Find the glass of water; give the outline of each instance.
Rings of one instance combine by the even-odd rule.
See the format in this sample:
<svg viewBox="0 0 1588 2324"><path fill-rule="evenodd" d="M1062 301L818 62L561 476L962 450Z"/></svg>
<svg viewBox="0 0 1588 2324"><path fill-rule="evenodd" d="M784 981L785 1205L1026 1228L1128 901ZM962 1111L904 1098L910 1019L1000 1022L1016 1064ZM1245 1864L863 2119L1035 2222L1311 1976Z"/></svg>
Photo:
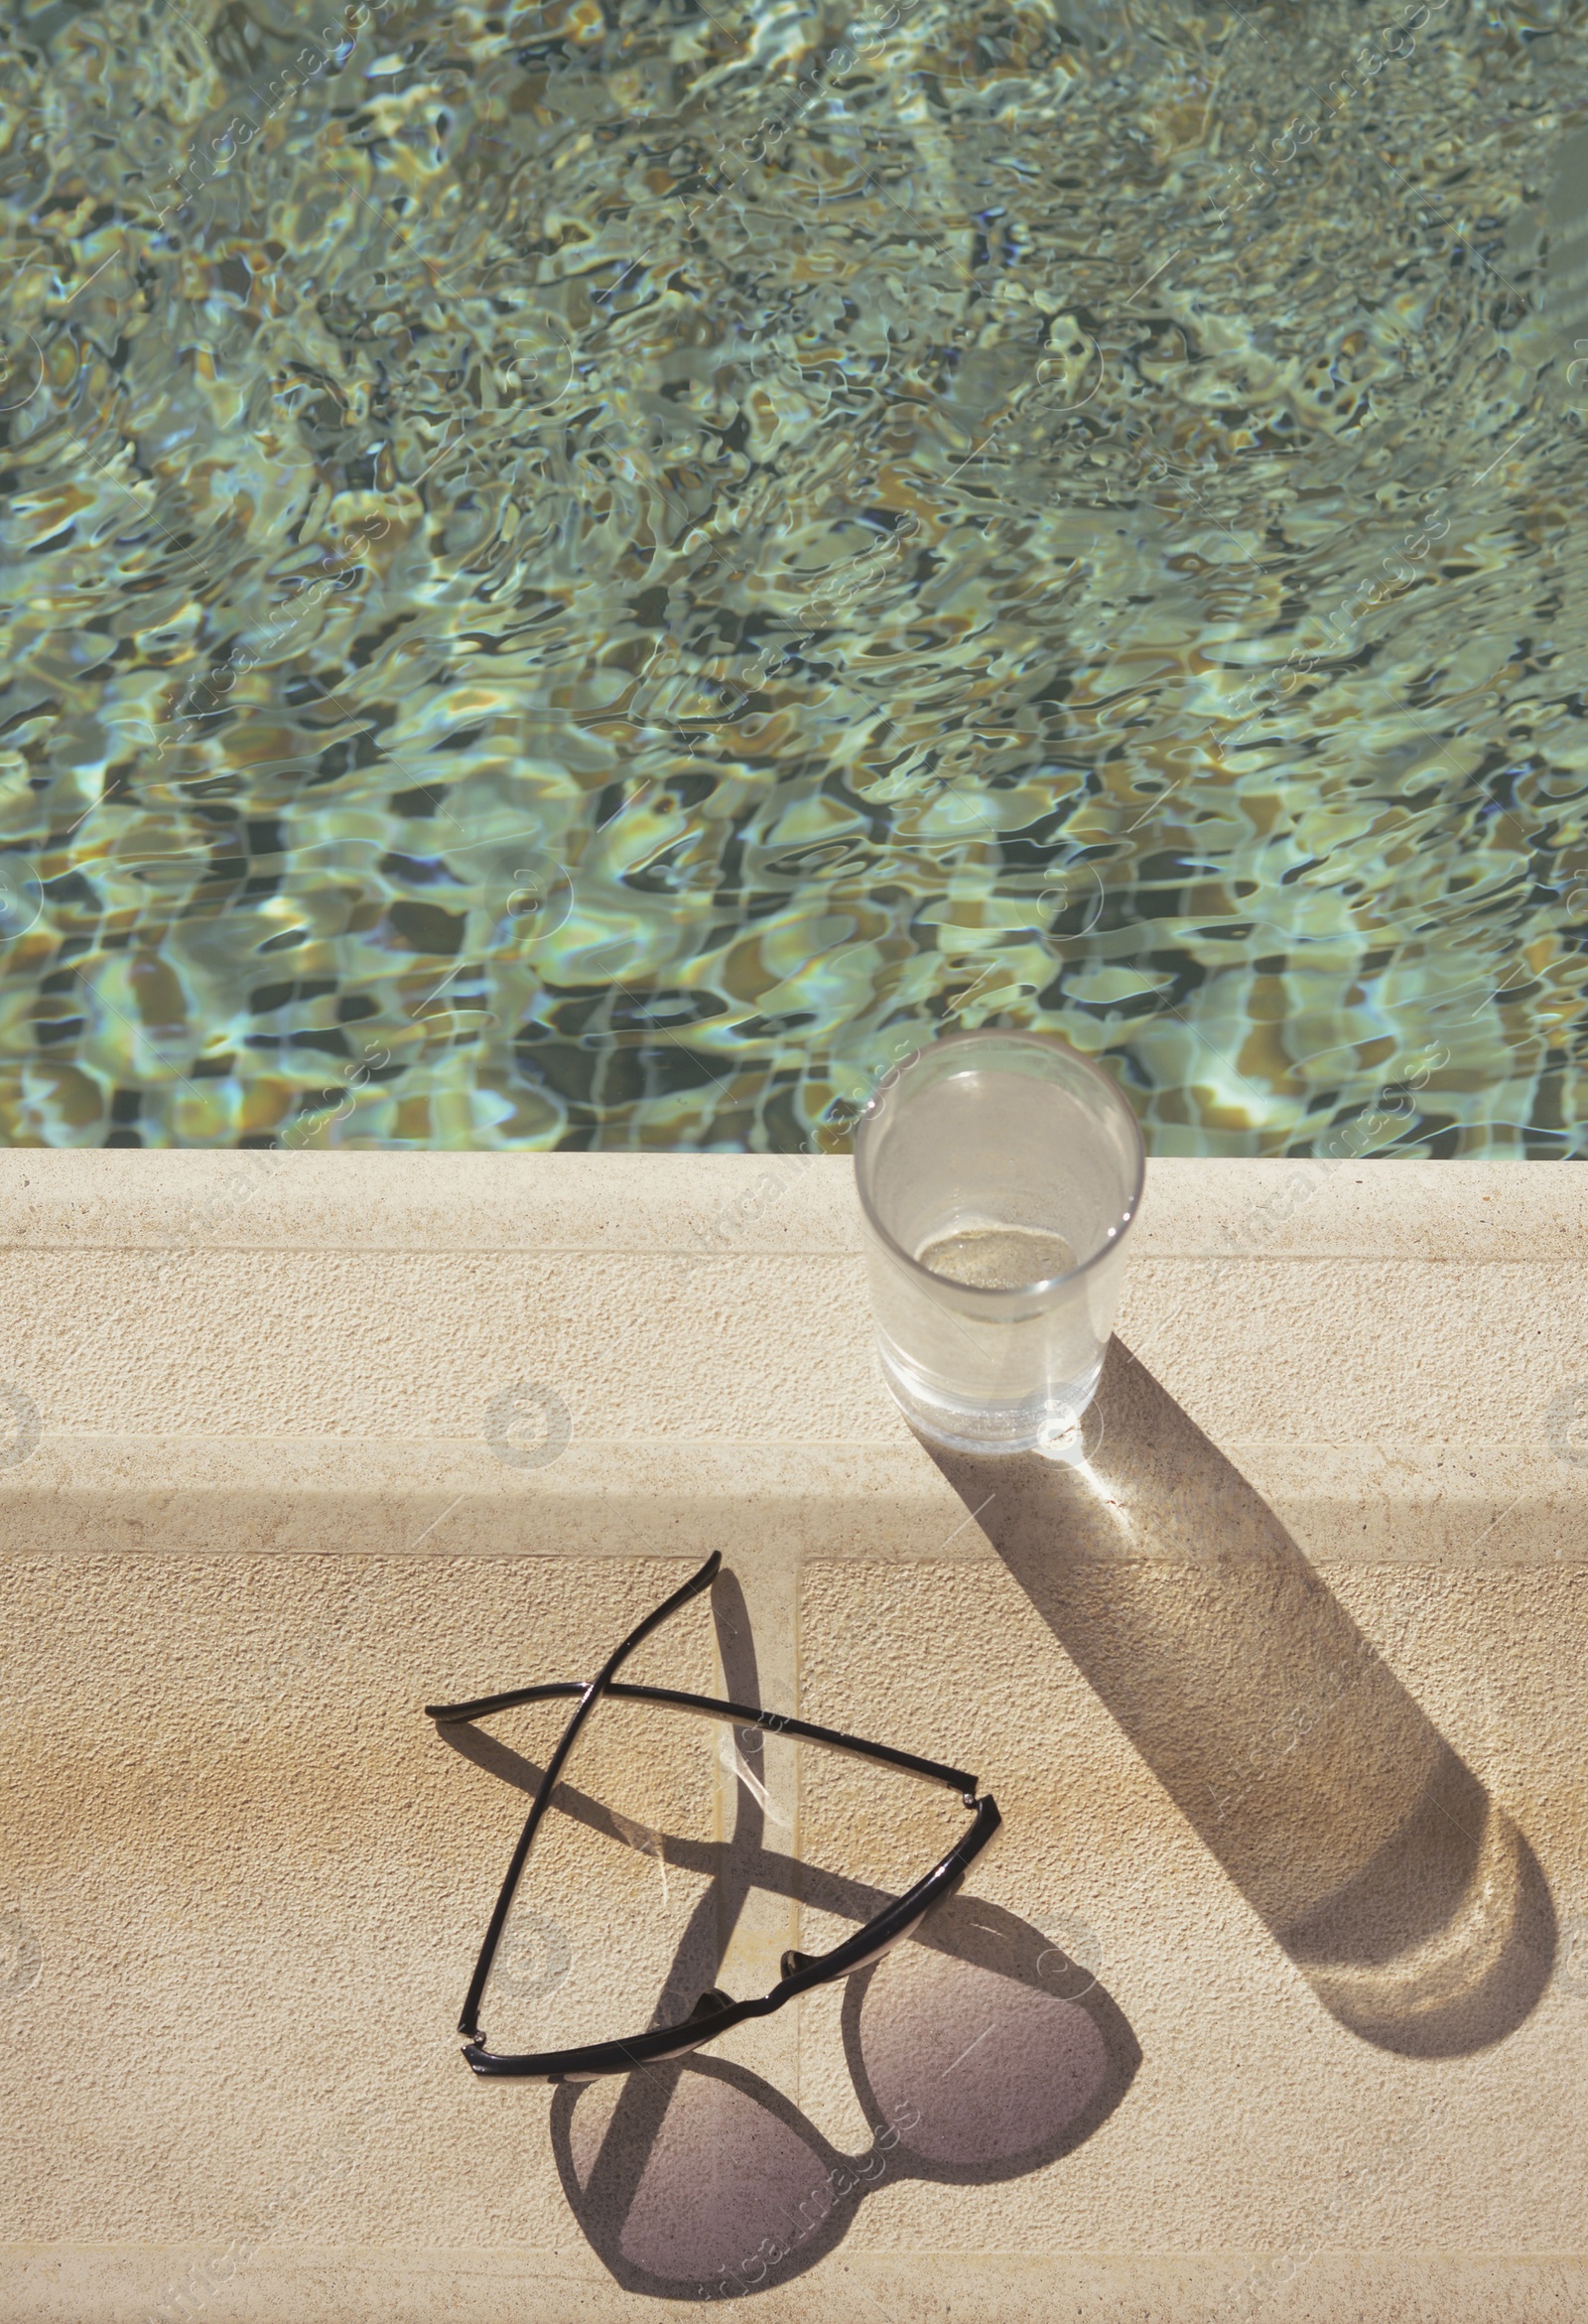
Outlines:
<svg viewBox="0 0 1588 2324"><path fill-rule="evenodd" d="M855 1158L880 1359L895 1400L922 1434L955 1449L991 1452L1044 1451L1062 1456L1078 1450L1082 1417L1096 1390L1118 1302L1126 1237L1140 1204L1146 1166L1136 1118L1111 1080L1059 1038L1030 1032L988 1030L950 1035L914 1053L884 1077L857 1126Z"/></svg>

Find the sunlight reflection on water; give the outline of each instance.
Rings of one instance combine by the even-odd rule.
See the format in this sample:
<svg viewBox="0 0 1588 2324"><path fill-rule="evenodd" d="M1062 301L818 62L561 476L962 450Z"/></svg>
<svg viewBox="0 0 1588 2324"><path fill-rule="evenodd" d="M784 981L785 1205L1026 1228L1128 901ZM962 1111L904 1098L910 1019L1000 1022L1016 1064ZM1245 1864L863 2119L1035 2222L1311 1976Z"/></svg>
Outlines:
<svg viewBox="0 0 1588 2324"><path fill-rule="evenodd" d="M1514 21L1397 1L1381 29L1338 0L1234 11L926 0L831 22L781 6L352 7L346 20L254 0L151 14L42 6L3 35L13 109L0 167L5 522L0 1135L27 1143L795 1147L916 1037L994 1020L1059 1029L1118 1074L1158 1154L1577 1152L1588 889L1581 440L1588 371L1588 135L1565 4Z"/></svg>

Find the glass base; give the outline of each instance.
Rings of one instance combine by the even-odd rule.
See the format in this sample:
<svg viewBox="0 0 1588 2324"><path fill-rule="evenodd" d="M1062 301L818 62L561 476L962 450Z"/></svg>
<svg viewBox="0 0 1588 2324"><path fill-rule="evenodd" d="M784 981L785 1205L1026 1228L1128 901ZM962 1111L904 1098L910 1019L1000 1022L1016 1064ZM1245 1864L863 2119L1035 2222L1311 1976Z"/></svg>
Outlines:
<svg viewBox="0 0 1588 2324"><path fill-rule="evenodd" d="M1033 1453L1068 1464L1087 1459L1096 1449L1101 1430L1087 1421L1102 1371L1102 1358L1086 1381L1066 1384L1012 1404L976 1403L933 1396L878 1344L878 1357L889 1392L913 1427L932 1442L952 1451L986 1455Z"/></svg>

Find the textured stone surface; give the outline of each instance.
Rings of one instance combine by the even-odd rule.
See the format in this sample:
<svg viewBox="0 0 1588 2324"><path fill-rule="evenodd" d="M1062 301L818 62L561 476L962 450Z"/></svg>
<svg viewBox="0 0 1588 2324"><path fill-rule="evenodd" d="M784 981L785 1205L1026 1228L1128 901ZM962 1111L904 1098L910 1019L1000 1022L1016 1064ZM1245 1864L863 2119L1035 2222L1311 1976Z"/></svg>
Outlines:
<svg viewBox="0 0 1588 2324"><path fill-rule="evenodd" d="M1086 1471L932 1458L898 1421L872 1370L848 1164L727 1158L0 1154L0 1512L8 1704L0 1983L8 2071L0 2318L94 2324L164 2311L257 2324L600 2319L680 2297L730 2297L767 2318L1428 2319L1575 2319L1588 2310L1581 2214L1588 1914L1588 1541L1576 1383L1588 1407L1588 1179L1543 1165L1155 1163ZM510 1712L450 1745L419 1712L427 1699L579 1676L713 1546L732 1576L646 1645L636 1676L753 1697L976 1769L1006 1819L962 1896L872 1974L719 2042L681 2073L562 2092L475 2083L451 2029L555 1708ZM962 1824L953 1798L780 1741L736 1749L717 1726L611 1707L570 1774L487 2024L530 2041L639 2030L665 1981L763 1988L785 1945L826 1946L923 1869Z"/></svg>

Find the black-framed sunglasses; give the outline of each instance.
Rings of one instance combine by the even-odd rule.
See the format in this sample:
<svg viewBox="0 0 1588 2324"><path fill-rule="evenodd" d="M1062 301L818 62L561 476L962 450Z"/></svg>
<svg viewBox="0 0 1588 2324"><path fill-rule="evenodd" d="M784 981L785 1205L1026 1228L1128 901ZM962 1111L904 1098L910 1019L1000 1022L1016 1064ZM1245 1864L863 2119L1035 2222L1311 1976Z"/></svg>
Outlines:
<svg viewBox="0 0 1588 2324"><path fill-rule="evenodd" d="M577 1697L577 1707L545 1769L488 1923L459 2022L466 2061L478 2076L535 2079L554 2083L584 2081L681 2057L748 2019L769 2015L803 1993L861 1970L911 1934L931 1908L953 1892L999 1826L999 1812L991 1794L979 1797L977 1777L908 1752L758 1709L679 1691L617 1683L615 1675L624 1662L662 1623L710 1586L722 1567L721 1553L714 1553L694 1575L633 1628L593 1681L556 1683L518 1689L460 1703L426 1707L426 1715L440 1723L467 1722L510 1707ZM779 1982L765 1995L737 2001L714 1987L703 1993L682 2021L628 2038L552 2051L512 2055L490 2052L478 2020L482 1996L535 1836L582 1728L602 1695L672 1709L837 1749L942 1784L958 1794L974 1820L960 1841L926 1875L848 1940L823 1955L784 1952Z"/></svg>

